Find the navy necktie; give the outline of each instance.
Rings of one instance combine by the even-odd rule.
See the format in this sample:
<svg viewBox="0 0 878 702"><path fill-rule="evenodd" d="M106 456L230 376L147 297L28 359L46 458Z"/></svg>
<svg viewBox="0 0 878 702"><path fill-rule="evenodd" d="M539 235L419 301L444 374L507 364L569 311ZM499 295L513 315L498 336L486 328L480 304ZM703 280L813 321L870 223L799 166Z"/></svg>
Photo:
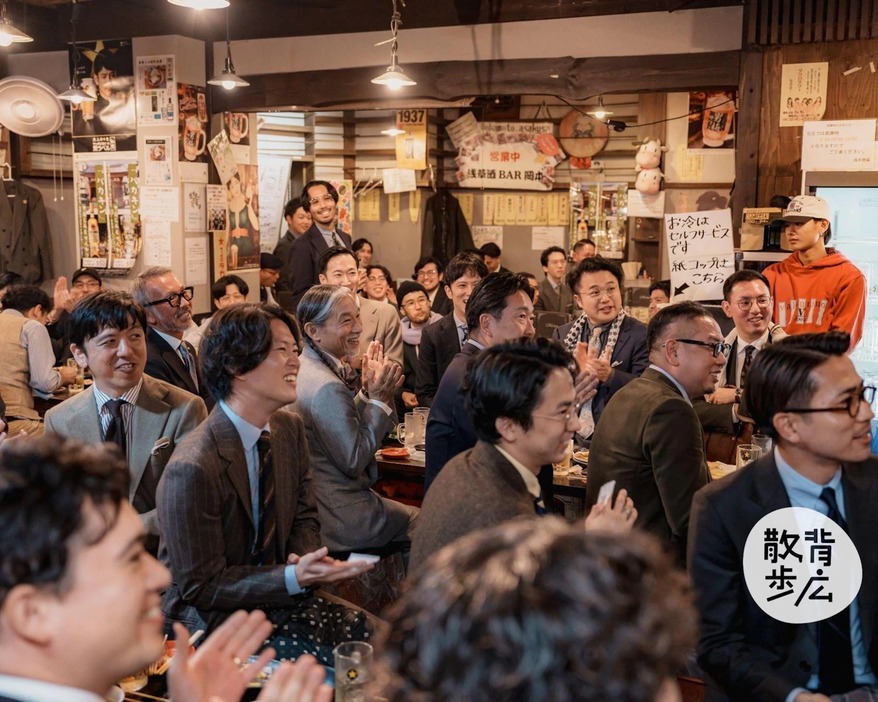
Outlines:
<svg viewBox="0 0 878 702"><path fill-rule="evenodd" d="M819 659L819 671L820 691L827 695L838 694L848 692L856 687L853 670L852 650L850 632L850 609L847 607L835 615L818 623ZM828 507L828 516L847 532L847 525L839 509L834 488L825 487L819 497Z"/></svg>

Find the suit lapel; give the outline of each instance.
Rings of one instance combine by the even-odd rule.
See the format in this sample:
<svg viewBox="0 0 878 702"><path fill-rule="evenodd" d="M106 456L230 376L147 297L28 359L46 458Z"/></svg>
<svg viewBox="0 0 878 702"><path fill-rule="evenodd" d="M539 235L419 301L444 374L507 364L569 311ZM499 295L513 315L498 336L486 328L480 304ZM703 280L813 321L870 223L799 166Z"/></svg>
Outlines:
<svg viewBox="0 0 878 702"><path fill-rule="evenodd" d="M361 333L361 339L365 341L367 338L369 341L377 339L378 323L378 315L377 304L370 300L364 298L360 300L361 322L363 329ZM365 347L369 346L367 341Z"/></svg>
<svg viewBox="0 0 878 702"><path fill-rule="evenodd" d="M143 384L132 414L131 445L128 457L137 458L136 462L129 461L129 470L131 475L130 496L132 501L148 464L154 447L166 425L170 406L163 401L164 395L159 384L144 376Z"/></svg>
<svg viewBox="0 0 878 702"><path fill-rule="evenodd" d="M875 472L878 468L871 459L865 463L855 466L845 466L843 475L844 495L849 534L857 549L863 565L863 580L858 598L860 609L859 617L862 628L863 639L873 667L878 656L875 639L876 632L875 619L878 614L878 601L875 594L878 590L878 553L874 545L874 538L878 528L878 513L874 507L878 502L878 482L875 478Z"/></svg>
<svg viewBox="0 0 878 702"><path fill-rule="evenodd" d="M150 328L149 333L152 337L152 342L161 352L161 356L163 361L173 372L177 376L178 382L182 384L185 389L194 394L198 395L199 393L193 382L192 378L179 355L154 329Z"/></svg>
<svg viewBox="0 0 878 702"><path fill-rule="evenodd" d="M71 414L68 425L69 434L86 443L93 444L102 443L104 439L101 429L101 423L94 397L93 387L90 387L78 396L67 401L71 403Z"/></svg>
<svg viewBox="0 0 878 702"><path fill-rule="evenodd" d="M208 418L209 427L214 436L215 443L219 455L224 464L230 480L254 530L256 529L252 508L249 477L242 442L236 429L221 407L217 406Z"/></svg>

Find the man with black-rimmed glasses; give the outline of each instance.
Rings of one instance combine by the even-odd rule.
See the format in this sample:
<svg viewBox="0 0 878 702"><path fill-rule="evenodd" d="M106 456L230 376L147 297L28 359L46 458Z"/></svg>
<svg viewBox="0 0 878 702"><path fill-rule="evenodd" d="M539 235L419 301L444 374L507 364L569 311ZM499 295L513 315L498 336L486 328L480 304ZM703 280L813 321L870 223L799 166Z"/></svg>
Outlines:
<svg viewBox="0 0 878 702"><path fill-rule="evenodd" d="M865 386L849 357L850 335L843 331L793 335L762 350L753 363L744 384L753 420L776 442L773 451L743 469L699 491L693 499L688 559L702 621L697 660L707 674L708 687L718 686L731 702L758 700L769 702L867 702L878 700L878 641L875 634L878 613L878 551L874 537L878 528L878 462L870 449L875 387ZM811 596L801 604L811 622L785 623L762 609L766 601L748 589L757 578L745 580L743 551L749 535L767 514L790 507L818 511L847 533L862 563L862 581L851 603L832 614L816 606L828 597ZM845 602L849 602L836 574L826 585L830 603L833 592ZM850 556L843 561L843 573L854 573L858 567ZM821 575L820 560L801 556ZM798 581L794 590L802 592L803 583Z"/></svg>
<svg viewBox="0 0 878 702"><path fill-rule="evenodd" d="M202 397L210 410L214 402L198 376L196 351L190 343L183 340L184 335L192 325L192 310L193 288L183 286L170 268L155 266L143 271L133 282L131 292L136 301L144 308L149 328L147 338L147 359L145 370L147 374Z"/></svg>
<svg viewBox="0 0 878 702"><path fill-rule="evenodd" d="M691 400L713 390L726 363L729 349L715 320L703 306L694 302L684 302L661 309L648 324L647 339L650 365L642 374L615 393L606 406L591 441L586 506L596 504L601 485L615 479L617 488L626 488L639 509L638 526L658 537L682 566L684 560L691 500L695 492L710 481L704 450L702 429Z"/></svg>

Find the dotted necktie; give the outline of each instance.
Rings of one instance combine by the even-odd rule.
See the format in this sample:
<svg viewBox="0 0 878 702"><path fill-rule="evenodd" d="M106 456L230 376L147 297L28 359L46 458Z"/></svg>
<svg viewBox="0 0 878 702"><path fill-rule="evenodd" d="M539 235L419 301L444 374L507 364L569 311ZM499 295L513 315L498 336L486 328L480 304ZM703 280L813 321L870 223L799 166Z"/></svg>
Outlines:
<svg viewBox="0 0 878 702"><path fill-rule="evenodd" d="M127 404L123 398L106 401L105 405L110 415L110 420L104 438L105 442L114 443L119 446L123 454L127 456L127 438L125 425L121 410L122 404Z"/></svg>
<svg viewBox="0 0 878 702"><path fill-rule="evenodd" d="M852 651L850 632L850 609L847 607L835 615L818 623L819 661L819 669L820 691L827 695L832 695L848 692L856 687L853 670ZM839 509L834 488L825 487L819 497L828 507L828 517L834 521L847 531L847 525Z"/></svg>
<svg viewBox="0 0 878 702"><path fill-rule="evenodd" d="M257 447L259 459L258 474L260 502L260 508L258 520L258 532L256 550L257 565L272 565L277 564L276 534L275 482L273 476L273 466L269 432L263 430L257 442Z"/></svg>

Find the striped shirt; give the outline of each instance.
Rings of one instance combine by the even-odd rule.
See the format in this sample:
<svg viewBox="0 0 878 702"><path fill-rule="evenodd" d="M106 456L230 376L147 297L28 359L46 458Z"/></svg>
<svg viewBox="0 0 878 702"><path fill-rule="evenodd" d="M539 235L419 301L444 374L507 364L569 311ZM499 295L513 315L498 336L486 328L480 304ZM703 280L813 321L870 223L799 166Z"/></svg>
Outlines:
<svg viewBox="0 0 878 702"><path fill-rule="evenodd" d="M137 384L117 398L110 397L99 389L97 384L93 385L93 392L99 417L101 422L101 435L105 437L111 420L111 415L106 403L114 399L122 399L127 403L122 405L120 409L126 430L126 447L130 448L132 441L132 416L142 385L142 376Z"/></svg>

